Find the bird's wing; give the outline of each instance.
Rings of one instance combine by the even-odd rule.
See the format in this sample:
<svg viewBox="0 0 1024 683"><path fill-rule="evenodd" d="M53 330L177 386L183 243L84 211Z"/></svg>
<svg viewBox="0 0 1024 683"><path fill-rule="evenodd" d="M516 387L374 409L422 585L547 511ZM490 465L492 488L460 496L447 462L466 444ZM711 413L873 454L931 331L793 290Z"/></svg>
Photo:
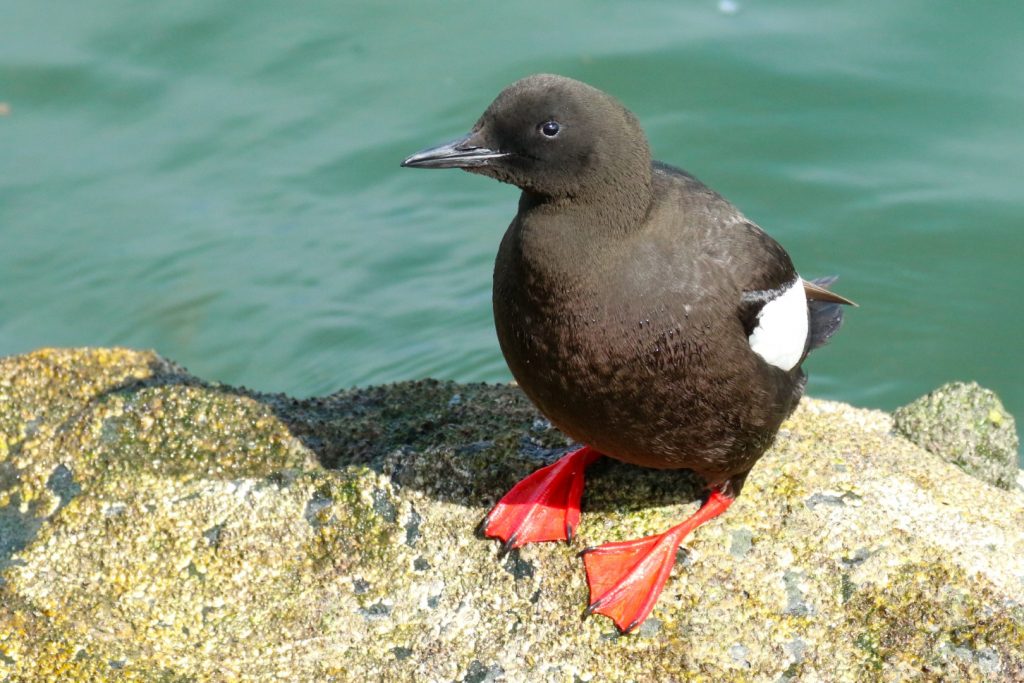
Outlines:
<svg viewBox="0 0 1024 683"><path fill-rule="evenodd" d="M746 333L750 335L758 325L759 316L766 305L780 298L797 284L799 276L788 254L781 245L756 225L748 221L742 221L729 231L728 246L731 255L730 262L731 274L741 290L738 312Z"/></svg>

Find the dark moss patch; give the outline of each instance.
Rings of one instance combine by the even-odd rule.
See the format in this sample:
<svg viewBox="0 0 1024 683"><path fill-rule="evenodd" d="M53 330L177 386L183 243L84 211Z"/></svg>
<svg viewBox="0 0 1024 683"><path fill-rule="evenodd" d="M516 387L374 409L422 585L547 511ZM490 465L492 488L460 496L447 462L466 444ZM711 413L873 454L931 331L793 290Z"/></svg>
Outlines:
<svg viewBox="0 0 1024 683"><path fill-rule="evenodd" d="M376 487L372 492L373 504L374 511L385 521L393 524L397 518L397 511L386 491Z"/></svg>
<svg viewBox="0 0 1024 683"><path fill-rule="evenodd" d="M478 660L474 660L468 665L466 676L462 679L463 683L492 683L498 680L504 673L504 669L496 664L486 666Z"/></svg>
<svg viewBox="0 0 1024 683"><path fill-rule="evenodd" d="M522 558L519 550L512 550L506 554L505 558L502 564L503 568L517 580L532 578L534 576L535 570L533 563Z"/></svg>
<svg viewBox="0 0 1024 683"><path fill-rule="evenodd" d="M0 570L2 570L12 562L13 555L26 547L33 541L42 525L44 520L38 517L30 511L23 514L20 510L20 496L13 495L9 504L0 508Z"/></svg>
<svg viewBox="0 0 1024 683"><path fill-rule="evenodd" d="M881 671L883 667L897 665L902 669L950 679L983 678L986 674L979 665L985 658L943 657L952 648L966 648L970 653L988 652L987 657L997 656L1009 680L1020 680L1024 673L1024 624L1012 610L998 607L991 588L981 579L968 577L961 571L939 563L927 564L909 564L900 569L884 589L862 588L853 595L846 607L857 645L862 653L865 673Z"/></svg>
<svg viewBox="0 0 1024 683"><path fill-rule="evenodd" d="M54 494L60 498L60 503L57 511L65 506L76 496L81 492L82 488L74 479L73 473L64 464L59 464L53 471L47 481L46 485Z"/></svg>
<svg viewBox="0 0 1024 683"><path fill-rule="evenodd" d="M405 543L409 548L414 548L420 536L420 524L422 521L422 516L413 508L411 510L405 525Z"/></svg>

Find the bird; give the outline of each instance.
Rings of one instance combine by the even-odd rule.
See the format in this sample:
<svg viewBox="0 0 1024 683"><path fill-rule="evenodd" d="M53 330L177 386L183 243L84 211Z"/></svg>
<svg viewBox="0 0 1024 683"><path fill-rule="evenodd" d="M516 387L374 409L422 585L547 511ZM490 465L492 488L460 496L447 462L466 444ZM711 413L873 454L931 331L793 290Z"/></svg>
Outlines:
<svg viewBox="0 0 1024 683"><path fill-rule="evenodd" d="M410 155L400 165L415 168L457 168L519 187L518 211L500 241L493 274L493 314L501 350L519 387L553 425L582 446L522 480L497 502L480 525L485 537L499 539L507 551L537 541L571 540L579 524L585 469L603 455L647 468L692 470L707 485L698 511L661 534L586 548L582 553L590 597L585 613L607 615L622 634L634 632L651 613L671 572L679 546L691 531L726 511L740 493L749 472L773 442L782 422L794 411L807 383L801 365L810 351L826 343L843 322L843 305L857 305L828 289L836 278L802 279L785 249L726 199L683 170L655 160L639 120L613 96L580 81L552 74L535 74L516 81L501 91L464 137Z"/></svg>

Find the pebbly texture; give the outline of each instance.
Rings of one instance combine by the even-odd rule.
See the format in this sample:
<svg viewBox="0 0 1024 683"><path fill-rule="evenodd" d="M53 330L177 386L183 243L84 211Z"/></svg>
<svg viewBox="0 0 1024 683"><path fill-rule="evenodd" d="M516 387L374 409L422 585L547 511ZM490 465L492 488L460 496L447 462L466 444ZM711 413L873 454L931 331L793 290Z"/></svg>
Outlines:
<svg viewBox="0 0 1024 683"><path fill-rule="evenodd" d="M241 680L432 681L716 680L733 681L1022 680L1024 674L1024 492L997 492L893 433L889 415L806 398L752 474L736 505L689 540L657 608L636 636L618 637L606 618L580 619L586 597L583 568L574 553L587 545L660 531L696 507L696 485L686 473L657 472L604 461L591 469L579 536L571 547L550 542L500 556L497 546L472 532L488 506L524 474L559 455L567 445L514 387L425 381L362 389L302 401L204 382L151 353L111 350L51 350L0 360L0 680L125 681Z"/></svg>
<svg viewBox="0 0 1024 683"><path fill-rule="evenodd" d="M1017 464L1019 442L1013 418L1005 409L995 393L974 383L953 382L945 385L893 412L895 428L913 442L961 468L967 473L1002 489L1011 490L1015 485L1019 470Z"/></svg>

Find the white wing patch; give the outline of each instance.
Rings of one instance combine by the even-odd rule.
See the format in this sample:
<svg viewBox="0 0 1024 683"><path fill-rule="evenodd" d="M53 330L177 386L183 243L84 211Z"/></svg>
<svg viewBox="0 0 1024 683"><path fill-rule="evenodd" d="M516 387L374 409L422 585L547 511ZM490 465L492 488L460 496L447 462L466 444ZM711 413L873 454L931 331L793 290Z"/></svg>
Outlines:
<svg viewBox="0 0 1024 683"><path fill-rule="evenodd" d="M757 317L757 325L748 338L751 349L768 363L787 371L792 369L800 360L806 344L809 328L808 308L802 279L798 278L790 285L781 294L764 305Z"/></svg>

